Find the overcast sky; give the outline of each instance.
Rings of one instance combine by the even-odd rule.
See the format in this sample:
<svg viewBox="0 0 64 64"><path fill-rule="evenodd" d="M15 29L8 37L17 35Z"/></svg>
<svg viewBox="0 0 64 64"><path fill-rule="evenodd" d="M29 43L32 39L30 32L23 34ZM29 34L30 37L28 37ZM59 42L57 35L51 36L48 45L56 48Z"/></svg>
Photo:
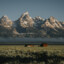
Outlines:
<svg viewBox="0 0 64 64"><path fill-rule="evenodd" d="M17 20L21 15L23 13L26 11L28 11L31 17L40 16L45 19L46 18L50 18L48 17L53 16L59 20L64 21L64 0L0 0L0 17L4 16L2 15L6 15L12 20Z"/></svg>

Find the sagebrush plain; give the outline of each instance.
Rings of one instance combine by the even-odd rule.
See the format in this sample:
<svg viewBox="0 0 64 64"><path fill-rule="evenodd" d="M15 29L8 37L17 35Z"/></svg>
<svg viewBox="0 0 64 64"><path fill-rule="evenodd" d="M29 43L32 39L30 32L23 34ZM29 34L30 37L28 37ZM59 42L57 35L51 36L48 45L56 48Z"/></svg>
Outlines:
<svg viewBox="0 0 64 64"><path fill-rule="evenodd" d="M64 64L64 45L49 45L46 47L40 47L40 45L35 45L31 47L25 47L25 45L0 45L0 64Z"/></svg>

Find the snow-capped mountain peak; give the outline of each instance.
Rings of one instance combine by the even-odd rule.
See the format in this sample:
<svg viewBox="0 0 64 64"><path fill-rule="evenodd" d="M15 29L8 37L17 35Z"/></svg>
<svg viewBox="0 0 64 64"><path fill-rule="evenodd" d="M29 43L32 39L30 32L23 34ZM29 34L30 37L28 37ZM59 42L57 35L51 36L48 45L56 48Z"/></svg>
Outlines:
<svg viewBox="0 0 64 64"><path fill-rule="evenodd" d="M22 36L25 37L25 36L29 36L30 37L31 36L31 37L34 36L34 37L37 36L38 37L39 36L39 37L50 37L51 36L51 37L54 37L58 35L58 36L63 36L64 37L63 33L64 33L64 22L61 22L57 20L56 18L53 17L53 16L49 17L49 18L44 20L43 18L40 17L40 16L37 16L35 18L31 18L28 12L26 12L22 14L21 17L19 19L13 22L8 18L8 16L4 15L2 18L0 18L0 35L1 33L3 34L4 33L6 35L9 32L9 34L11 34L12 36L19 36L19 37L22 37ZM26 35L29 32L29 33L34 33L34 34ZM21 33L27 33L23 35L21 35ZM4 30L6 30L4 31ZM2 33L2 32L4 32ZM6 33L5 33L6 32ZM13 34L12 34L13 33Z"/></svg>
<svg viewBox="0 0 64 64"><path fill-rule="evenodd" d="M39 16L37 16L33 19L36 20L45 20Z"/></svg>
<svg viewBox="0 0 64 64"><path fill-rule="evenodd" d="M19 19L16 21L19 21L19 25L24 28L28 27L30 27L28 26L33 27L34 22L32 18L30 16L28 12L24 12L26 13L23 13Z"/></svg>
<svg viewBox="0 0 64 64"><path fill-rule="evenodd" d="M24 20L27 19L25 20L32 19L29 15L29 14L30 13L27 12L23 13L19 19L22 20Z"/></svg>
<svg viewBox="0 0 64 64"><path fill-rule="evenodd" d="M8 18L8 17L9 16L5 15L1 17Z"/></svg>
<svg viewBox="0 0 64 64"><path fill-rule="evenodd" d="M4 15L4 17L3 15L1 19L5 21L8 20L8 16Z"/></svg>
<svg viewBox="0 0 64 64"><path fill-rule="evenodd" d="M60 23L62 22L60 22L55 18L52 16L50 18L46 19L43 25L41 26L44 26L56 29L57 28L63 28L62 24Z"/></svg>
<svg viewBox="0 0 64 64"><path fill-rule="evenodd" d="M25 15L29 14L28 11L24 13L22 14Z"/></svg>
<svg viewBox="0 0 64 64"><path fill-rule="evenodd" d="M0 20L0 25L6 27L11 27L13 23L8 17L8 16L5 15L1 17Z"/></svg>

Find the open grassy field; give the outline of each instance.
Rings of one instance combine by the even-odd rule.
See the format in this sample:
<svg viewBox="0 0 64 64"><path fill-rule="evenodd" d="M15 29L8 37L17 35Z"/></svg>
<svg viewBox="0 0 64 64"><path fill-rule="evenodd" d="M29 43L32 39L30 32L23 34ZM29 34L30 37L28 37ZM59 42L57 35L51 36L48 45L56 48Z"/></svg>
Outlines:
<svg viewBox="0 0 64 64"><path fill-rule="evenodd" d="M46 47L40 47L39 45L35 45L32 47L26 47L23 45L0 45L0 64L64 64L64 45L49 45Z"/></svg>

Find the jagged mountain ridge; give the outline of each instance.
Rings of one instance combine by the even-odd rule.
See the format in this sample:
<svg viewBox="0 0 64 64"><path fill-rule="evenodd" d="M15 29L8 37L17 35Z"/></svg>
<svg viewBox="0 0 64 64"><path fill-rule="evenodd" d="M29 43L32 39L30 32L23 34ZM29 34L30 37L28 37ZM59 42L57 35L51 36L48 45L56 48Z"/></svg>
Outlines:
<svg viewBox="0 0 64 64"><path fill-rule="evenodd" d="M13 23L7 16L2 16L2 18L0 18L0 25L4 27L11 27Z"/></svg>
<svg viewBox="0 0 64 64"><path fill-rule="evenodd" d="M64 37L64 22L61 22L57 20L57 19L52 16L50 18L46 19L44 19L39 16L38 16L34 18L30 17L29 13L28 12L24 12L26 13L23 13L19 19L15 21L10 20L7 16L2 16L4 17L0 18L0 37L5 37L3 36L7 37L5 36L10 37Z"/></svg>

